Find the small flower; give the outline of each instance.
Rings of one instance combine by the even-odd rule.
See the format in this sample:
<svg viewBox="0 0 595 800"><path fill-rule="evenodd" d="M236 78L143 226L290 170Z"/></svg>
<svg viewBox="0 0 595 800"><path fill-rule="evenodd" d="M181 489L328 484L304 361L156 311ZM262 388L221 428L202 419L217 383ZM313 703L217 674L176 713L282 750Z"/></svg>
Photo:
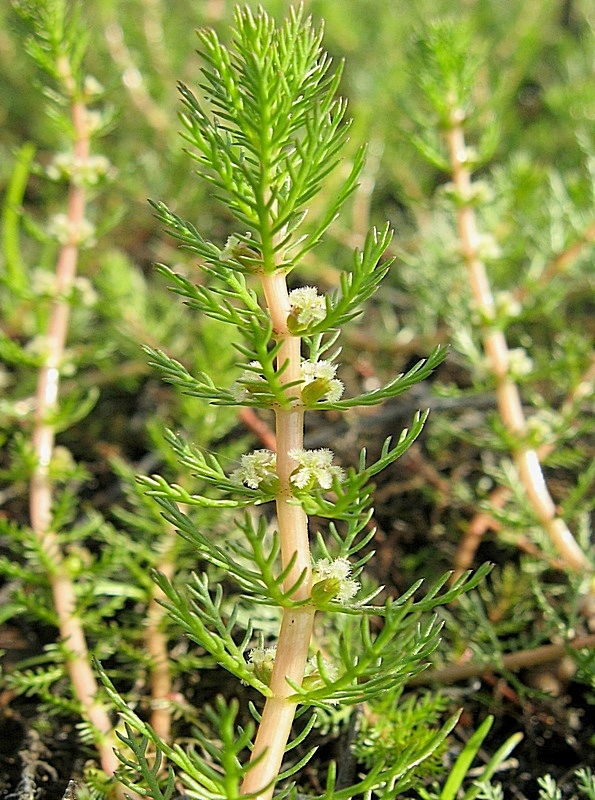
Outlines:
<svg viewBox="0 0 595 800"><path fill-rule="evenodd" d="M276 455L271 451L263 449L241 456L241 467L233 473L231 477L234 482L243 484L253 489L258 489L260 485L264 480L270 483L271 479L276 479Z"/></svg>
<svg viewBox="0 0 595 800"><path fill-rule="evenodd" d="M95 241L95 226L85 218L78 224L74 224L65 213L58 213L51 218L48 224L48 234L57 240L60 245L74 245L80 247L89 247L94 245Z"/></svg>
<svg viewBox="0 0 595 800"><path fill-rule="evenodd" d="M313 656L307 662L302 683L302 689L310 691L326 687L326 684L322 677L321 673L322 671L327 681L333 682L337 680L339 674L336 667L323 658L319 659L317 656ZM335 703L335 700L329 699L327 702Z"/></svg>
<svg viewBox="0 0 595 800"><path fill-rule="evenodd" d="M276 645L272 647L259 647L252 650L249 654L249 664L257 678L267 685L269 685L274 665L277 650Z"/></svg>
<svg viewBox="0 0 595 800"><path fill-rule="evenodd" d="M330 402L336 402L342 395L344 388L343 383L334 377L338 367L329 361L322 360L316 362L304 361L301 366L301 374L304 385L301 393L304 404L308 405L312 404L326 396L326 399Z"/></svg>
<svg viewBox="0 0 595 800"><path fill-rule="evenodd" d="M47 176L53 180L71 180L76 186L92 186L98 184L101 179L112 175L114 171L108 159L102 155L90 155L81 159L70 152L56 154L46 170Z"/></svg>
<svg viewBox="0 0 595 800"><path fill-rule="evenodd" d="M56 275L43 268L35 267L31 271L31 276L30 287L38 298L55 298L58 294L58 283Z"/></svg>
<svg viewBox="0 0 595 800"><path fill-rule="evenodd" d="M312 594L315 601L319 595L318 600L325 603L335 598L338 602L345 604L350 601L359 591L361 584L356 580L350 577L351 571L351 565L347 558L341 557L331 561L327 558L322 558L315 563L313 569L313 576L314 584Z"/></svg>
<svg viewBox="0 0 595 800"><path fill-rule="evenodd" d="M560 431L561 421L560 416L553 411L545 408L537 411L532 416L527 422L527 432L530 436L532 446L538 446L550 443L555 441L556 433Z"/></svg>
<svg viewBox="0 0 595 800"><path fill-rule="evenodd" d="M77 276L74 281L73 290L83 306L88 307L94 306L98 301L98 295L89 279L83 276Z"/></svg>
<svg viewBox="0 0 595 800"><path fill-rule="evenodd" d="M83 86L84 93L88 97L97 97L103 94L105 90L101 83L92 75L86 75L84 79Z"/></svg>
<svg viewBox="0 0 595 800"><path fill-rule="evenodd" d="M511 349L508 354L509 360L509 373L513 379L522 379L531 373L534 366L533 361L529 356L524 348L520 347Z"/></svg>
<svg viewBox="0 0 595 800"><path fill-rule="evenodd" d="M478 237L477 246L477 253L478 257L485 261L494 261L502 257L502 250L496 239L493 235L486 233Z"/></svg>
<svg viewBox="0 0 595 800"><path fill-rule="evenodd" d="M305 676L319 676L320 674L319 665L317 656L313 656L307 662L305 670ZM338 669L324 658L322 658L322 665L327 678L332 681L336 680L338 676Z"/></svg>
<svg viewBox="0 0 595 800"><path fill-rule="evenodd" d="M289 295L289 300L291 307L291 312L287 320L290 331L295 332L303 330L309 326L318 322L324 319L326 315L326 306L324 297L318 294L316 288L307 286L292 290Z"/></svg>
<svg viewBox="0 0 595 800"><path fill-rule="evenodd" d="M85 116L86 118L86 125L89 136L93 136L105 130L110 121L110 115L109 111L105 111L87 108ZM115 175L115 168L111 168L111 172Z"/></svg>
<svg viewBox="0 0 595 800"><path fill-rule="evenodd" d="M499 316L504 319L512 319L520 316L522 312L522 305L514 296L512 292L508 291L499 291L495 297L495 302L498 313Z"/></svg>
<svg viewBox="0 0 595 800"><path fill-rule="evenodd" d="M314 450L294 449L289 450L288 455L299 464L298 468L293 472L290 479L293 485L299 489L310 489L317 485L324 489L330 489L334 479L342 480L344 473L341 467L332 465L334 455L331 450L325 448Z"/></svg>
<svg viewBox="0 0 595 800"><path fill-rule="evenodd" d="M227 240L225 246L221 252L219 257L222 262L228 262L234 260L251 272L256 271L261 262L261 257L257 250L249 246L248 241L251 237L251 233L247 232L244 237L234 234L230 235Z"/></svg>

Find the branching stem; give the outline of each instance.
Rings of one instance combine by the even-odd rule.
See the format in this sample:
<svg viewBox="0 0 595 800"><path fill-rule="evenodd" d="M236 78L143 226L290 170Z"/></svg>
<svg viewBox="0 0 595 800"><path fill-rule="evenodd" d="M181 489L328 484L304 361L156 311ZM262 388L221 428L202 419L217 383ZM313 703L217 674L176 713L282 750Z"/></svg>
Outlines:
<svg viewBox="0 0 595 800"><path fill-rule="evenodd" d="M589 562L564 521L559 517L545 481L537 452L522 442L526 437L526 422L518 387L510 373L509 364L509 350L504 333L488 322L484 327L483 338L484 348L496 381L496 393L499 412L506 431L520 443L513 454L514 462L521 482L533 511L548 534L554 546L563 557L569 568L579 570L589 568ZM467 149L462 124L462 115L453 110L451 122L446 134L453 180L461 200L457 220L460 239L475 304L483 319L490 320L495 318L496 308L485 264L479 254L480 239L475 212L471 203L464 200L471 196L472 183Z"/></svg>

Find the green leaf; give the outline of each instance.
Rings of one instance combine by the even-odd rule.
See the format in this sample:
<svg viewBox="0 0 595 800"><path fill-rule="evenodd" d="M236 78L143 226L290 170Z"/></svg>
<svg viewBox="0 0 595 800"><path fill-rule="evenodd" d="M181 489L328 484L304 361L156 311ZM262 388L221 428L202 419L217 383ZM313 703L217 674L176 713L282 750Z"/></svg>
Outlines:
<svg viewBox="0 0 595 800"><path fill-rule="evenodd" d="M461 752L451 770L447 780L440 795L440 800L455 800L458 792L478 752L494 721L494 717L490 715L485 719L481 725L472 735Z"/></svg>
<svg viewBox="0 0 595 800"><path fill-rule="evenodd" d="M240 680L256 689L265 696L271 696L271 689L258 679L244 658L244 653L252 637L252 628L246 630L239 645L235 642L237 607L232 611L228 621L223 621L221 607L223 599L223 592L220 584L216 585L214 599L210 594L208 576L194 574L186 592L174 588L164 575L154 572L154 580L166 597L161 603L168 611L172 619L195 641L203 647L221 665L229 672Z"/></svg>
<svg viewBox="0 0 595 800"><path fill-rule="evenodd" d="M345 409L354 407L375 405L387 399L398 396L416 384L428 378L435 369L445 359L448 352L447 348L437 346L427 359L422 359L407 372L398 375L384 386L380 388L355 397L330 403L326 401L321 401L316 404L316 408Z"/></svg>
<svg viewBox="0 0 595 800"><path fill-rule="evenodd" d="M5 284L18 296L23 294L27 290L28 281L20 247L20 222L24 197L36 150L35 146L29 142L21 146L16 155L14 167L6 190L2 207L2 250L6 274L0 276L0 282ZM5 357L0 351L0 359Z"/></svg>
<svg viewBox="0 0 595 800"><path fill-rule="evenodd" d="M486 765L482 769L480 777L474 781L475 785L468 790L464 795L463 800L474 800L478 793L480 788L477 784L478 782L485 783L491 780L492 776L500 769L503 763L518 744L519 744L523 737L523 733L515 733L508 738L496 751L491 757Z"/></svg>
<svg viewBox="0 0 595 800"><path fill-rule="evenodd" d="M331 328L341 326L361 313L361 307L373 294L387 273L393 259L380 264L380 260L392 238L392 231L388 223L380 232L375 227L366 236L363 251L355 250L353 256L353 264L351 270L340 273L340 291L333 296L326 298L326 314L323 320L308 330L308 336L327 331Z"/></svg>
<svg viewBox="0 0 595 800"><path fill-rule="evenodd" d="M205 106L187 86L180 85L183 107L184 136L192 148L191 154L200 165L201 176L211 184L239 222L249 230L254 251L253 267L260 265L265 272L290 267L315 245L355 186L363 161L363 152L358 152L350 175L336 195L313 234L307 237L298 255L289 260L287 254L301 238L299 231L309 203L320 190L323 181L339 162L340 153L348 138L349 124L345 122L346 102L335 98L342 70L329 74L331 60L320 48L322 33L314 29L310 18L304 18L302 6L291 9L285 22L278 28L261 8L255 17L249 8L235 8L235 38L229 50L221 44L213 30L199 30L199 52L204 62L201 92L206 99Z"/></svg>
<svg viewBox="0 0 595 800"><path fill-rule="evenodd" d="M333 485L333 497L320 489L297 494L298 499L307 514L335 519L352 520L352 524L366 514L371 501L371 490L366 488L371 478L390 465L405 453L422 431L428 412L415 414L411 430L403 429L397 443L391 450L391 437L385 440L379 460L366 467L366 452L364 448L360 453L359 472L350 467L342 481L334 480Z"/></svg>

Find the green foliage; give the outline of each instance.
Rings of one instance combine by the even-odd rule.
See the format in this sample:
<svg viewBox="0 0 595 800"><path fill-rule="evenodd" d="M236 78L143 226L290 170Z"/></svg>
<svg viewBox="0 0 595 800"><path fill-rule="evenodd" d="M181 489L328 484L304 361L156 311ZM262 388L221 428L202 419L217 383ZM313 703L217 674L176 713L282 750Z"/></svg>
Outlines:
<svg viewBox="0 0 595 800"><path fill-rule="evenodd" d="M340 78L340 70L329 76L330 60L321 50L321 33L305 21L302 7L291 9L284 25L277 29L273 19L245 8L236 10L233 49L229 52L221 45L215 32L207 29L199 31L199 53L204 60L202 90L208 95L212 111L211 117L187 86L182 86L184 136L196 151L194 157L203 168L201 175L212 183L236 219L251 232L238 236L239 252L230 252L230 263L237 269L250 269L252 244L261 251L264 272L295 264L316 244L336 216L346 197L353 191L362 163L362 154L356 159L351 174L313 232L302 239L297 232L311 201L320 191L322 181L337 165L339 155L347 139L349 125L344 125L345 103L335 97ZM288 252L293 249L291 260L286 260Z"/></svg>
<svg viewBox="0 0 595 800"><path fill-rule="evenodd" d="M81 91L83 68L82 64L88 44L89 36L85 31L80 18L80 8L69 9L64 3L47 0L32 3L27 0L17 0L13 4L14 9L29 23L32 32L25 42L27 52L35 62L44 72L53 77L57 84L63 84L65 77L64 67L66 63L75 83L71 88L72 93Z"/></svg>
<svg viewBox="0 0 595 800"><path fill-rule="evenodd" d="M239 707L236 700L228 704L222 697L218 697L214 706L205 709L205 714L220 737L218 742L209 740L198 728L194 730L195 743L208 755L204 757L193 747L186 750L177 744L170 748L122 699L104 672L103 681L107 691L126 724L126 733L119 735L120 740L134 753L135 761L121 754L120 758L125 768L121 780L130 788L146 792L149 785L158 800L171 797L171 772L166 775L159 775L155 764L161 764L161 755L148 761L146 754L148 742L156 746L172 765L176 765L190 797L223 798L237 796L240 781L245 774L247 767L240 764L238 756L249 744L253 731L253 725L248 725L243 731L235 726Z"/></svg>
<svg viewBox="0 0 595 800"><path fill-rule="evenodd" d="M251 229L245 236L233 236L223 250L203 239L194 226L158 203L153 204L157 214L183 246L201 257L201 268L214 284L197 285L166 267L159 268L193 309L234 327L251 348L236 345L253 377L242 380L249 389L250 405L291 410L298 397L281 376L287 365L277 363L284 340L278 340L268 313L246 281L246 275L293 268L328 225L345 198L344 191L312 241L296 253L292 237L305 216L290 220L318 190L323 162L329 172L345 140L332 113L344 113L333 97L338 78L321 81L329 65L310 26L294 13L280 30L261 10L255 19L247 8L236 12L236 36L230 53L211 31L200 33L207 83L202 86L214 109L211 119L188 88L182 87L186 136L200 152L198 159L234 215ZM355 624L344 629L337 645L337 666L329 667L319 651L314 662L315 673L301 685L289 681L296 694L288 701L327 709L337 703L354 705L372 700L416 674L439 643L440 623L426 613L441 603L451 601L483 579L486 568L469 581L464 577L441 597L438 593L448 578L444 576L419 603L411 599L419 583L395 602L389 600L382 606L360 603L322 603L327 612L352 614ZM267 543L264 520L256 528L248 516L240 527L251 549L233 540L220 544L201 532L179 505L224 508L260 504L277 498L278 482L257 473L241 482L233 473L230 479L217 457L187 444L171 433L167 439L180 464L219 496L195 495L157 475L140 479L143 486L165 511L166 518L208 563L236 581L253 601L284 608L301 607L311 601L290 599L305 579L304 571L290 587L283 585L293 570L297 553L279 569L275 567L281 548L278 532ZM176 622L225 669L266 696L272 696L263 672L243 656L255 632L250 624L238 640L236 611L223 615L223 586L210 590L208 575L194 576L189 587L180 590L159 573L154 577L164 596L163 605ZM334 526L331 533L346 553L353 554L369 539L353 544L369 516L369 480L405 452L421 430L425 415L417 414L412 431L403 431L395 448L387 440L378 461L368 466L363 450L359 469L333 477L333 500L309 485L293 494L307 512L349 523L343 542ZM322 336L353 317L387 271L376 267L389 240L387 227L382 235L371 233L361 254L355 253L353 274L341 280L342 293L326 299L316 327L289 325L292 334L306 337L314 365L323 351ZM179 362L153 347L149 353L166 380L189 394L219 404L241 403L232 391L218 388L204 370L196 378ZM316 404L321 408L339 409L378 403L400 393L424 378L445 358L440 349L383 388L351 400ZM372 786L393 788L398 778L404 786L414 765L434 752L450 730L450 725L414 746L388 770L371 771L369 780L352 791ZM126 739L138 759L141 771L151 783L155 768L146 765L145 744L134 744L129 735ZM282 89L269 83L280 79L272 65L305 52L303 63L285 65ZM172 758L171 749L136 719L131 726ZM185 765L186 781L204 785L204 767ZM382 616L382 630L373 634L370 619ZM282 109L290 123L272 125ZM224 747L216 757L221 763L232 755ZM262 457L262 470L271 461Z"/></svg>
<svg viewBox="0 0 595 800"><path fill-rule="evenodd" d="M434 785L432 790L420 789L419 792L423 800L432 800L436 798L440 800L451 800L460 795L465 780L468 776L469 771L494 721L493 717L488 716L477 730L471 736L458 756L443 787L439 789ZM478 780L468 787L462 796L467 800L472 800L486 793L486 788L491 778L522 738L522 734L513 734L498 749L481 769L481 774Z"/></svg>
<svg viewBox="0 0 595 800"><path fill-rule="evenodd" d="M585 768L576 771L574 774L578 791L577 796L586 798L586 800L591 800L595 795L595 778L590 768ZM539 787L539 800L558 800L562 797L562 793L555 779L550 775L545 775L537 779Z"/></svg>
<svg viewBox="0 0 595 800"><path fill-rule="evenodd" d="M354 744L354 752L369 770L379 758L390 760L394 758L408 746L409 741L414 740L423 746L434 738L437 724L448 705L447 699L437 694L433 695L429 693L418 698L414 696L402 697L402 690L394 687L370 703L368 716L364 716ZM443 748L438 748L423 763L423 771L418 771L416 776L418 780L423 780L426 774L433 775L439 774L444 752Z"/></svg>

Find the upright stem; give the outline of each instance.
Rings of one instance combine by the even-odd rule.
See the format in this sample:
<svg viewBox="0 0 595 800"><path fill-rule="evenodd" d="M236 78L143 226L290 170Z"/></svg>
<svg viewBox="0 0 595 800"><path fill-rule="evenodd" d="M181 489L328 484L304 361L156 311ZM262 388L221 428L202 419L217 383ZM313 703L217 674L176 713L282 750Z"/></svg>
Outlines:
<svg viewBox="0 0 595 800"><path fill-rule="evenodd" d="M274 694L266 700L254 745L251 762L257 761L247 774L242 787L243 794L255 793L258 800L268 800L272 797L275 781L280 770L287 742L290 736L296 708L295 703L288 699L293 691L287 679L299 685L303 679L313 627L314 611L312 606L306 605L298 608L284 608L270 688ZM282 564L284 570L294 560L286 582L286 590L304 576L301 583L292 595L295 600L304 600L311 596L311 561L308 534L308 518L301 506L291 503L292 495L290 477L297 464L289 455L290 450L303 447L303 407L295 400L289 409L276 408L277 469L280 485L276 507L281 548ZM278 368L285 366L280 378L286 384L300 379L300 338L292 335L287 326L290 306L285 276L280 269L273 273L260 276L276 336L281 343L277 364Z"/></svg>
<svg viewBox="0 0 595 800"><path fill-rule="evenodd" d="M76 275L80 231L85 217L86 189L72 181L69 188L67 206L70 238L60 249L56 265L57 295L51 305L46 340L46 356L38 375L32 442L36 460L30 487L30 515L32 528L45 555L61 639L67 651L67 667L74 693L83 708L83 715L95 729L95 739L103 769L109 775L113 775L119 763L113 751L114 743L113 728L107 709L98 698L98 685L91 665L83 625L76 609L77 604L74 584L63 555L57 533L52 526L52 508L54 488L50 472L56 433L52 418L58 407L61 363L64 355L70 312L68 300ZM75 162L85 163L89 156L89 141L86 106L73 98L71 112L75 133L74 150ZM65 85L70 89L72 82L68 64L62 63Z"/></svg>
<svg viewBox="0 0 595 800"><path fill-rule="evenodd" d="M526 437L526 422L518 387L510 374L508 345L504 333L488 323L484 328L483 337L485 351L496 379L496 390L499 413L506 429L519 443L513 453L514 462L531 507L556 548L570 568L578 570L587 568L590 564L564 521L558 516L555 505L547 488L537 451L523 443ZM460 114L454 109L447 136L453 180L461 199L457 220L464 258L467 265L472 294L476 305L485 320L495 319L496 309L485 264L479 254L479 237L475 212L471 204L465 200L470 197L472 185L469 161Z"/></svg>
<svg viewBox="0 0 595 800"><path fill-rule="evenodd" d="M149 679L151 691L151 708L150 723L152 728L163 741L169 743L171 739L172 705L170 697L172 690L171 660L168 645L168 638L163 629L163 623L167 616L167 611L160 601L166 598L158 584L153 584L153 592L147 610L147 618L144 639L146 649L152 659L149 671ZM157 566L158 572L170 580L174 577L178 540L175 528L169 524L165 534L164 548Z"/></svg>

